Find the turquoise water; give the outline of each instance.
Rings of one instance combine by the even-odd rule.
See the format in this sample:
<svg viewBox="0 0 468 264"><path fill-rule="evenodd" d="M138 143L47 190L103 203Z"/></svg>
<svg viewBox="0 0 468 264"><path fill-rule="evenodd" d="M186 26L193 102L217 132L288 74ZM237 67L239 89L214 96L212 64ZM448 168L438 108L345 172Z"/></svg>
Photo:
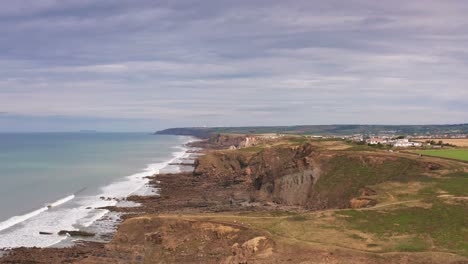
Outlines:
<svg viewBox="0 0 468 264"><path fill-rule="evenodd" d="M152 135L139 133L25 133L23 134L0 134L0 246L35 245L28 237L23 237L19 243L8 243L4 241L8 233L15 238L11 233L28 227L28 221L32 224L46 228L45 220L56 223L61 211L58 209L63 208L63 215L70 218L66 225L73 224L71 217L76 222L84 212L77 210L86 206L101 205L96 197L100 195L109 195L124 196L144 184L143 176L156 172L166 163L175 157L176 153L183 151L179 146L188 141L187 137ZM16 216L22 216L32 212L42 207L44 212L37 211L33 217L22 219L10 219ZM69 198L57 203L57 208L43 208L65 197ZM42 216L43 222L38 221ZM66 216L65 209L69 210ZM10 222L16 224L11 226Z"/></svg>

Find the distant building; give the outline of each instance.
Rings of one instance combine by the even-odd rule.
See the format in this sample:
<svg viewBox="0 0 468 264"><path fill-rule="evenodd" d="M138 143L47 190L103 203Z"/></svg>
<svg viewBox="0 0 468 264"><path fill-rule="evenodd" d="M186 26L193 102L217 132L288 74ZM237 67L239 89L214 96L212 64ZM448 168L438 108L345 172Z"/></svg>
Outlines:
<svg viewBox="0 0 468 264"><path fill-rule="evenodd" d="M380 143L381 144L387 144L388 140L383 138L375 137L373 137L366 140L367 143L372 145L376 145Z"/></svg>
<svg viewBox="0 0 468 264"><path fill-rule="evenodd" d="M386 137L372 137L368 139L367 138L366 142L371 145L375 145L379 144L386 145L391 145L395 147L418 147L422 146L422 143L418 142L414 142L408 141L410 140L406 138L404 139L393 139Z"/></svg>
<svg viewBox="0 0 468 264"><path fill-rule="evenodd" d="M394 142L393 146L396 147L418 147L422 146L422 143L418 142L411 142L407 139L398 139Z"/></svg>
<svg viewBox="0 0 468 264"><path fill-rule="evenodd" d="M364 141L364 139L363 135L359 134L354 134L356 135L351 136L350 140L351 138L351 140L356 142L360 142Z"/></svg>
<svg viewBox="0 0 468 264"><path fill-rule="evenodd" d="M310 135L308 137L317 139L321 139L324 137L320 135Z"/></svg>

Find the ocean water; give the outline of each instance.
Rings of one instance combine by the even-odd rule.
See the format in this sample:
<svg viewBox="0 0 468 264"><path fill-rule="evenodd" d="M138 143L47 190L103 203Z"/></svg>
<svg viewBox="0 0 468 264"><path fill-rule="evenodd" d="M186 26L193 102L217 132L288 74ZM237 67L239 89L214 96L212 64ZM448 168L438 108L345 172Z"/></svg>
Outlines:
<svg viewBox="0 0 468 264"><path fill-rule="evenodd" d="M145 177L157 173L170 163L184 155L186 150L183 145L192 139L188 137L153 135L138 133L25 133L13 134L0 134L0 248L27 246L47 247L59 242L65 238L55 234L61 230L74 230L89 226L108 212L96 207L115 205L116 200L105 200L100 197L110 197L123 198L129 195L141 192L147 182ZM50 232L54 235L40 235L39 232Z"/></svg>

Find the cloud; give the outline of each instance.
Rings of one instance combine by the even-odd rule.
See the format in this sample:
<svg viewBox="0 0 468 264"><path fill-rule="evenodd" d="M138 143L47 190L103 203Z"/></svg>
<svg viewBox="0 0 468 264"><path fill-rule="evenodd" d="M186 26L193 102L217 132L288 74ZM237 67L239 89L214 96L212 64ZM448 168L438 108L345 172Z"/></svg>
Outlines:
<svg viewBox="0 0 468 264"><path fill-rule="evenodd" d="M0 103L7 113L25 116L65 116L71 119L86 116L104 120L119 118L134 120L155 118L166 124L197 125L253 125L351 123L466 123L467 106L459 98L467 98L468 40L468 4L458 1L426 1L424 5L400 1L390 3L360 0L350 2L336 1L213 1L196 2L192 1L71 1L17 1L5 4L0 12L0 34L7 37L0 44Z"/></svg>

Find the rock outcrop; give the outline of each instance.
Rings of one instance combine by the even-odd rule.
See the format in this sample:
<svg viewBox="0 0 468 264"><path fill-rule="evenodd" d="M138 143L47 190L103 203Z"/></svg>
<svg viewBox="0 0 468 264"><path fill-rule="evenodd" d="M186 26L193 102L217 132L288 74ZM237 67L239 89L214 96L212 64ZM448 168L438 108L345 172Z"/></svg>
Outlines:
<svg viewBox="0 0 468 264"><path fill-rule="evenodd" d="M354 152L324 151L317 149L308 143L298 146L282 145L264 148L260 151L252 153L243 151L222 151L212 152L198 159L195 164L194 176L203 177L209 177L225 186L242 183L250 194L251 201L264 202L271 202L282 205L299 206L310 209L342 208L371 206L375 204L375 200L351 200L363 196L375 195L375 191L366 187L381 182L407 180L412 177L419 177L423 171L432 169L436 166L405 158L388 155ZM230 140L218 138L218 142L225 142Z"/></svg>
<svg viewBox="0 0 468 264"><path fill-rule="evenodd" d="M84 231L75 230L75 231L62 230L58 232L58 235L68 235L74 237L91 237L95 236L95 233L88 232Z"/></svg>
<svg viewBox="0 0 468 264"><path fill-rule="evenodd" d="M372 199L366 198L352 198L350 201L350 207L354 209L362 208L371 207L377 204L377 201Z"/></svg>
<svg viewBox="0 0 468 264"><path fill-rule="evenodd" d="M195 142L191 144L192 146L210 149L228 149L232 150L252 147L271 142L272 138L268 137L249 135L240 135L218 134L212 134L207 140Z"/></svg>

